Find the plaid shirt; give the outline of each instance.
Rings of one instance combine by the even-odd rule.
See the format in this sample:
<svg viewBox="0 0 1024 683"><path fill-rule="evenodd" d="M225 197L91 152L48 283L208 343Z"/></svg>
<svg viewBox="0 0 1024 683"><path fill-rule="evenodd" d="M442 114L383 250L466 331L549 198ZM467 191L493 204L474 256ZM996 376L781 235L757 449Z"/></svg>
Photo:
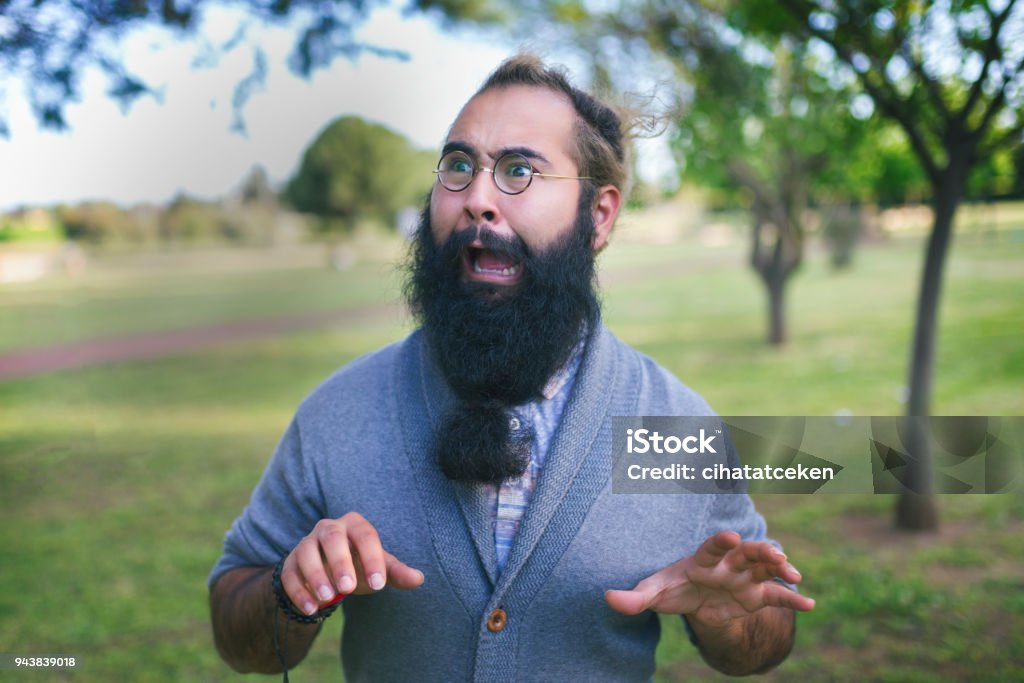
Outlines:
<svg viewBox="0 0 1024 683"><path fill-rule="evenodd" d="M504 482L500 487L492 485L487 487L497 554L498 570L502 570L523 516L536 486L553 437L561 421L562 414L570 396L585 344L581 341L566 364L551 377L543 392L543 398L516 407L511 410L510 425L513 434L524 432L533 434L529 466L521 477Z"/></svg>

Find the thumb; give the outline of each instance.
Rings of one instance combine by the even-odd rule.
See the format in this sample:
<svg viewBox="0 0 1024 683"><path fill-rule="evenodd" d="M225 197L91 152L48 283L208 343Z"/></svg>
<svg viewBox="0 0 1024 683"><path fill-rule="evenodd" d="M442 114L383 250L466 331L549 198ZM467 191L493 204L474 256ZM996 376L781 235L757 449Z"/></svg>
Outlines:
<svg viewBox="0 0 1024 683"><path fill-rule="evenodd" d="M388 583L395 588L406 590L416 588L424 582L424 576L422 572L405 564L389 553L386 556L386 564Z"/></svg>
<svg viewBox="0 0 1024 683"><path fill-rule="evenodd" d="M605 592L605 600L611 608L620 613L628 615L636 615L648 609L656 611L677 611L679 597L676 590L685 582L687 567L692 558L685 558L660 570L643 579L632 590L609 590Z"/></svg>
<svg viewBox="0 0 1024 683"><path fill-rule="evenodd" d="M627 615L635 615L640 613L647 609L649 601L648 596L640 590L635 589L633 590L609 590L605 592L605 600L610 607L617 612Z"/></svg>
<svg viewBox="0 0 1024 683"><path fill-rule="evenodd" d="M661 592L670 584L670 577L672 566L649 576L642 580L631 590L608 590L605 594L606 603L615 610L623 614L632 615L638 614L654 606Z"/></svg>

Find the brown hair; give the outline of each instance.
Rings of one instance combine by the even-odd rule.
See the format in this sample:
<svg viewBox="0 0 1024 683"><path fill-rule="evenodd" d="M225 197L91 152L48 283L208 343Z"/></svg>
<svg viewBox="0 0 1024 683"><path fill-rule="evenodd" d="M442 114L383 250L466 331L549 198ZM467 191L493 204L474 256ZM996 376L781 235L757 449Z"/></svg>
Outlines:
<svg viewBox="0 0 1024 683"><path fill-rule="evenodd" d="M626 142L621 119L614 109L571 84L564 68L546 65L538 56L521 52L504 61L487 79L475 94L478 95L490 89L516 85L543 87L565 94L571 102L577 114L574 147L569 151L581 175L590 177L594 186L613 185L625 195L628 191L628 165L626 157Z"/></svg>

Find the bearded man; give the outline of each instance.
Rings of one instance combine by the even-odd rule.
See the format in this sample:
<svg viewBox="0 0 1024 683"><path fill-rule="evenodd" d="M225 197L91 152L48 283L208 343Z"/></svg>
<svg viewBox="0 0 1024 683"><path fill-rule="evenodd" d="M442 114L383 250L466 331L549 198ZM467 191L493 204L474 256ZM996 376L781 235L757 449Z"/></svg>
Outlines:
<svg viewBox="0 0 1024 683"><path fill-rule="evenodd" d="M801 576L765 533L765 523L745 494L622 495L611 492L612 415L712 415L707 403L657 364L620 342L602 324L595 288L595 254L606 246L620 208L627 169L622 122L612 110L530 55L517 55L501 65L467 103L450 129L411 253L405 296L422 326L409 337L341 368L304 400L242 515L234 522L210 579L214 639L223 658L237 671L285 672L303 659L324 620L340 603L346 613L340 652L346 681L650 681L661 613L681 614L691 638L710 665L732 675L764 671L783 661L793 644L795 611L812 609L814 601L791 590Z"/></svg>

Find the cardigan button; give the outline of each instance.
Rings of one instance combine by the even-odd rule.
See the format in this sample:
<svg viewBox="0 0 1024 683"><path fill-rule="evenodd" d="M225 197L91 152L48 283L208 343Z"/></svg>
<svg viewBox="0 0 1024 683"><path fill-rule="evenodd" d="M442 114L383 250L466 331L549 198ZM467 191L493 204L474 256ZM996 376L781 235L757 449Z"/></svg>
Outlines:
<svg viewBox="0 0 1024 683"><path fill-rule="evenodd" d="M490 614L487 620L487 629L493 633L497 633L503 630L507 624L507 614L502 608L495 608Z"/></svg>

